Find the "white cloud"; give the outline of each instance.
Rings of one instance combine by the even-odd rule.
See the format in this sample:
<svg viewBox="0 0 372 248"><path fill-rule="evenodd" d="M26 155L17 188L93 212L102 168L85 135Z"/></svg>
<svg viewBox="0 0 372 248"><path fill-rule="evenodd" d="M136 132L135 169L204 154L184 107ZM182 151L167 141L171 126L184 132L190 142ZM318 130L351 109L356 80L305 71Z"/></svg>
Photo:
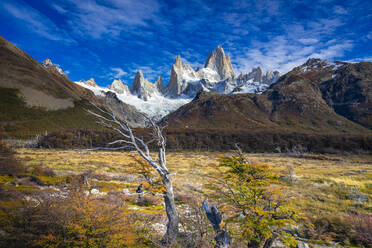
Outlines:
<svg viewBox="0 0 372 248"><path fill-rule="evenodd" d="M333 11L337 14L343 15L348 13L347 10L340 6L335 6L333 9Z"/></svg>
<svg viewBox="0 0 372 248"><path fill-rule="evenodd" d="M298 40L300 42L306 45L317 43L319 41L318 39L310 38L302 38Z"/></svg>
<svg viewBox="0 0 372 248"><path fill-rule="evenodd" d="M87 0L83 1L79 0L69 0L59 5L54 4L50 5L62 14L65 9L67 11L66 16L71 29L77 34L83 36L87 35L93 38L102 38L108 35L115 37L119 36L122 31L127 31L127 32L135 27L146 26L148 21L161 22L161 21L155 14L160 10L160 4L155 0L128 0L124 1L118 0L109 0L103 3L92 0Z"/></svg>
<svg viewBox="0 0 372 248"><path fill-rule="evenodd" d="M336 58L343 58L345 51L351 50L354 44L351 40L334 38L334 32L345 24L344 21L337 17L330 17L329 19L323 18L313 19L309 21L301 23L285 23L281 26L284 30L283 34L271 37L269 41L263 42L256 40L252 41L249 47L243 49L243 52L239 51L234 51L232 58L239 72L246 72L251 70L251 68L259 66L265 70L278 70L284 73L305 62L308 58L313 57L332 60ZM338 9L339 13L342 10Z"/></svg>
<svg viewBox="0 0 372 248"><path fill-rule="evenodd" d="M52 5L51 3L51 7L53 7L56 11L57 9L57 12L61 13L59 14L64 14L68 12L67 10L62 7L58 5L53 3Z"/></svg>
<svg viewBox="0 0 372 248"><path fill-rule="evenodd" d="M372 39L372 31L368 33L366 37L368 39Z"/></svg>
<svg viewBox="0 0 372 248"><path fill-rule="evenodd" d="M333 60L335 58L344 56L344 52L352 48L353 44L349 41L336 40L329 43L324 43L320 42L311 44L306 44L293 40L291 40L284 36L277 36L268 43L264 43L256 42L252 48L247 48L240 56L233 58L233 63L237 66L238 72L242 72L245 73L251 70L251 68L259 66L265 70L278 70L283 73L285 73L297 66L301 65L310 57Z"/></svg>
<svg viewBox="0 0 372 248"><path fill-rule="evenodd" d="M350 60L345 61L351 63L367 62L372 62L372 56L370 57L357 58Z"/></svg>
<svg viewBox="0 0 372 248"><path fill-rule="evenodd" d="M126 75L127 75L127 71L126 73L122 68L117 67L114 67L110 68L112 72L108 75L112 78L118 79Z"/></svg>

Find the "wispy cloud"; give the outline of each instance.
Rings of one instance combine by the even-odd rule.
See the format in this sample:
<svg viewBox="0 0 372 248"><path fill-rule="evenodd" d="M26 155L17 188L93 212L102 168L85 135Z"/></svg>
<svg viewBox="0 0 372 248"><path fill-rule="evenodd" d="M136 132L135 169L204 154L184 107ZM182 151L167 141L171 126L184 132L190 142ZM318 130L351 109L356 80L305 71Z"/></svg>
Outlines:
<svg viewBox="0 0 372 248"><path fill-rule="evenodd" d="M372 56L369 57L357 58L345 61L351 63L367 62L372 62Z"/></svg>
<svg viewBox="0 0 372 248"><path fill-rule="evenodd" d="M260 66L265 70L278 70L285 72L303 63L310 57L316 57L332 60L363 60L354 58L362 58L367 59L371 57L372 35L370 25L372 21L372 1L352 0L347 1L327 0L306 0L302 1L268 0L221 0L217 1L203 0L175 1L153 0L66 0L31 1L23 0L0 1L0 21L5 21L12 16L11 22L5 22L6 28L0 26L0 30L6 36L10 33L9 39L19 43L26 49L28 44L27 35L32 32L43 38L39 41L49 40L47 53L54 53L71 72L69 76L77 78L98 77L107 82L119 77L131 84L136 70L141 69L150 81L155 81L160 74L166 82L176 55L180 54L184 62L190 64L193 68L202 67L208 54L218 45L222 45L227 53L230 53L233 64L238 72L249 72L253 67ZM38 56L45 57L45 48L35 42L32 50L42 50ZM76 42L76 47L69 49Z"/></svg>
<svg viewBox="0 0 372 248"><path fill-rule="evenodd" d="M348 13L346 9L340 6L335 6L333 9L334 13L338 14L343 15Z"/></svg>
<svg viewBox="0 0 372 248"><path fill-rule="evenodd" d="M119 79L124 76L128 74L129 73L125 72L122 68L116 67L110 68L111 70L110 74L109 72L109 77L117 79Z"/></svg>
<svg viewBox="0 0 372 248"><path fill-rule="evenodd" d="M353 45L351 41L334 40L333 42L328 42L324 43L320 42L316 43L310 42L306 44L289 39L284 36L278 36L273 38L270 43L257 43L252 47L246 49L241 56L236 56L233 60L239 72L246 72L252 69L251 68L259 66L266 70L278 70L284 73L301 64L311 57L315 58L328 59L332 60L343 56L345 51L351 49Z"/></svg>
<svg viewBox="0 0 372 248"><path fill-rule="evenodd" d="M55 25L53 21L46 16L41 13L37 10L26 4L15 1L6 2L0 3L0 10L2 9L27 26L29 30L47 39L54 41L61 41L65 42L69 44L76 43L76 41L72 38L64 31Z"/></svg>
<svg viewBox="0 0 372 248"><path fill-rule="evenodd" d="M141 26L147 26L149 20L155 21L159 21L155 14L159 10L160 6L156 0L143 0L139 1L135 0L128 0L124 1L118 0L108 0L104 2L91 0L79 1L81 0L68 0L58 5L56 4L51 4L52 7L62 14L66 14L71 29L77 34L83 36L87 35L93 38L103 38L108 35L111 38L119 36L121 32L130 30L134 27Z"/></svg>

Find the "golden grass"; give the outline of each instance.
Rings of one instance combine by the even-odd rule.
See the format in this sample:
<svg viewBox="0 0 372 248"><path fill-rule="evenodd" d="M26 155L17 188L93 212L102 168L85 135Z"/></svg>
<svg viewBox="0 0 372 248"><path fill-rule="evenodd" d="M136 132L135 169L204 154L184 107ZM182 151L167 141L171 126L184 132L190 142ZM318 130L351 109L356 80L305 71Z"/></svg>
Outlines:
<svg viewBox="0 0 372 248"><path fill-rule="evenodd" d="M259 163L265 163L271 166L276 172L284 174L287 166L291 166L299 180L295 183L286 183L285 188L293 197L295 204L303 210L311 213L346 211L351 208L357 208L363 211L372 212L372 155L307 155L296 157L283 154L249 154L250 162ZM140 183L140 176L138 172L138 165L134 158L135 153L123 152L95 151L53 150L31 149L17 149L17 157L25 162L26 166L39 165L51 168L60 176L65 176L71 174L77 174L91 170L96 175L103 175L108 179L96 180L92 183L97 186L103 191L128 189L133 192ZM167 166L174 175L174 181L175 191L186 192L192 189L203 190L209 175L213 175L214 171L213 167L208 166L212 163L217 163L217 153L211 152L169 152L167 156ZM355 207L353 201L346 199L345 194L352 192L352 186L356 186L360 191L369 196L369 202ZM135 179L130 182L123 180L111 179L129 175Z"/></svg>

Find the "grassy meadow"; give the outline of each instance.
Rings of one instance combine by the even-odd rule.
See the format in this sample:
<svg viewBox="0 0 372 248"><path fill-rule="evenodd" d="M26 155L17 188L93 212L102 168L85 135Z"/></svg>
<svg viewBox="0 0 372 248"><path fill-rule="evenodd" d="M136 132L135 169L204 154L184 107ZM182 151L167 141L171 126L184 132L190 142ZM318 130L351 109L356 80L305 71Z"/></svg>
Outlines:
<svg viewBox="0 0 372 248"><path fill-rule="evenodd" d="M283 154L249 154L249 158L252 163L264 163L270 165L278 174L287 175L289 166L294 171L295 182L286 182L286 188L295 200L294 202L304 211L316 214L320 211L344 211L355 206L353 200L345 198L347 194L357 190L372 197L372 155L366 155L311 155L291 156ZM17 149L17 157L25 162L26 166L36 166L47 167L55 171L58 176L51 178L44 177L47 183L60 182L68 175L84 173L88 171L92 171L92 185L104 193L112 189L117 190L127 189L133 193L142 180L138 158L135 153L127 152L95 151L61 150ZM202 192L206 189L202 186L208 182L208 177L215 173L211 163L217 163L219 153L205 152L172 152L167 154L167 165L171 172L175 174L173 178L175 191L181 193L192 191ZM372 200L357 207L359 210L372 212Z"/></svg>
<svg viewBox="0 0 372 248"><path fill-rule="evenodd" d="M281 182L285 192L291 197L293 204L298 207L303 215L316 222L321 215L332 219L347 215L351 211L357 211L363 214L372 214L372 155L324 155L304 154L300 155L282 154L248 154L249 162L269 164L282 178ZM145 177L146 173L156 179L156 174L144 167L142 161L135 153L124 152L74 150L33 149L17 149L15 157L29 169L28 173L37 174L36 170L45 171L52 171L53 173L45 173L37 177L43 182L44 186L15 184L10 182L16 180L10 176L4 175L0 176L0 184L3 189L30 192L45 190L54 190L68 183L71 177L89 172L89 179L90 189L97 189L101 195L108 195L112 193L127 191L134 193L141 183L146 183ZM221 154L210 152L186 152L171 152L167 154L167 166L173 175L175 196L181 215L185 214L185 199L192 197L197 199L196 208L211 193L206 186L209 181L209 177L216 174L213 164L218 163L217 159ZM155 227L158 223L165 223L166 218L161 196L152 196L147 199L146 204L140 204L134 199L128 203L128 209L134 212L149 216ZM317 242L328 242L337 239L337 235L325 233L315 235ZM352 196L367 196L367 200L357 201ZM160 228L159 234L165 230ZM330 224L335 225L330 219Z"/></svg>

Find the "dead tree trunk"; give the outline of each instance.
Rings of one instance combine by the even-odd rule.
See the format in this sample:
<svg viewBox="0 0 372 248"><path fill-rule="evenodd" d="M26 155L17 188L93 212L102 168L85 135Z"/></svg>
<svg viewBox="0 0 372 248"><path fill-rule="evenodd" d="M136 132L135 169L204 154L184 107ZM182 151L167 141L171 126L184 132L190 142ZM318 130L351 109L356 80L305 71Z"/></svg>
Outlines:
<svg viewBox="0 0 372 248"><path fill-rule="evenodd" d="M169 175L164 178L163 179L163 185L165 186L164 199L168 221L166 234L163 241L166 243L171 243L176 237L178 233L179 216L175 205L173 190L172 181L167 177L171 176Z"/></svg>
<svg viewBox="0 0 372 248"><path fill-rule="evenodd" d="M123 145L118 147L108 147L94 148L97 149L114 150L127 149L131 149L135 151L151 165L157 172L162 179L162 183L164 187L163 197L165 202L166 212L168 220L166 233L163 239L163 244L171 244L176 238L179 231L178 225L179 223L179 216L175 205L171 174L166 166L166 140L162 133L162 128L156 124L149 118L145 114L144 116L149 122L152 128L153 134L153 141L157 142L158 148L158 157L155 161L151 155L147 143L142 139L134 135L131 128L127 122L117 119L113 111L109 112L106 111L93 104L99 112L99 114L88 109L88 112L98 118L100 124L115 131L120 135L122 139L116 140L109 143L108 145Z"/></svg>
<svg viewBox="0 0 372 248"><path fill-rule="evenodd" d="M209 204L207 200L205 200L202 204L204 210L206 214L208 219L211 223L214 229L215 233L215 239L216 243L215 248L228 248L230 244L231 240L227 232L226 227L222 221L222 217L220 213L214 205L213 202L209 208Z"/></svg>

